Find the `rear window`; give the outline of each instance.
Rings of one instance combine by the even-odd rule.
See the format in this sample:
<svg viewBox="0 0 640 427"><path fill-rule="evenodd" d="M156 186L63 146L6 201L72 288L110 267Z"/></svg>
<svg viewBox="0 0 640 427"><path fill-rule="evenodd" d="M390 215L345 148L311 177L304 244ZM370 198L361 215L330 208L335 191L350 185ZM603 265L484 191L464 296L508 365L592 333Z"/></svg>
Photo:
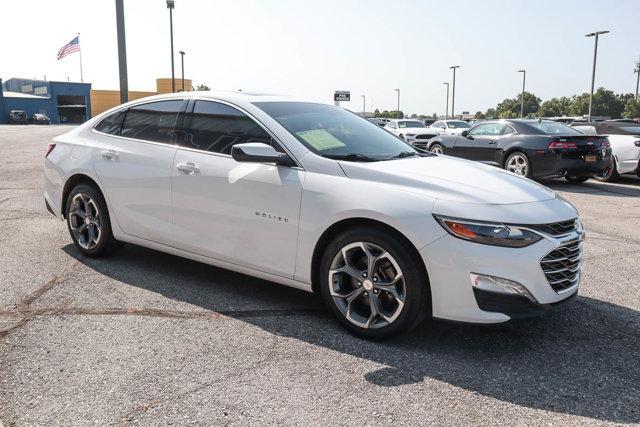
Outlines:
<svg viewBox="0 0 640 427"><path fill-rule="evenodd" d="M120 110L109 115L102 120L96 125L94 129L100 132L112 135L119 135L122 123L124 116L124 110Z"/></svg>
<svg viewBox="0 0 640 427"><path fill-rule="evenodd" d="M582 133L564 124L556 122L548 122L542 121L538 122L526 123L526 125L540 131L545 134L550 135L554 135L558 134L565 135L578 135L582 134Z"/></svg>
<svg viewBox="0 0 640 427"><path fill-rule="evenodd" d="M168 100L133 106L127 111L120 135L126 137L157 142L170 143L174 128L183 100Z"/></svg>

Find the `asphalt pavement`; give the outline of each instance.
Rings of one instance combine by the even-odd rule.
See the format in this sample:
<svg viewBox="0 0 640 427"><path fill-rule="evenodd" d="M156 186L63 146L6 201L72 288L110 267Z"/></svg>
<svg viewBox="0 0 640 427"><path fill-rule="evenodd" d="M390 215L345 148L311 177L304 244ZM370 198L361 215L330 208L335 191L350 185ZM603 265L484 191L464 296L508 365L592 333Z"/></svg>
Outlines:
<svg viewBox="0 0 640 427"><path fill-rule="evenodd" d="M42 162L47 142L70 128L65 126L0 126L0 425L162 424L367 424L382 425L459 424L463 425L640 423L640 186L637 178L626 178L615 184L587 183L578 185L559 180L544 182L579 208L587 236L580 295L572 302L538 320L487 327L435 322L393 340L380 343L355 338L341 329L314 296L304 292L129 244L112 258L92 259L82 256L72 244L65 225L51 216L44 207L42 187Z"/></svg>

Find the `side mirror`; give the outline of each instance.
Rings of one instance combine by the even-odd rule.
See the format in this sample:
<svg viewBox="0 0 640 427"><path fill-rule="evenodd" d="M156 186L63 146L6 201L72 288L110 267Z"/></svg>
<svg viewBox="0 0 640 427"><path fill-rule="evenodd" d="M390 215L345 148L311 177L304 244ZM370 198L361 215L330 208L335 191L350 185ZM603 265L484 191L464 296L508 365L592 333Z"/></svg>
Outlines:
<svg viewBox="0 0 640 427"><path fill-rule="evenodd" d="M291 166L296 165L288 155L278 152L270 145L263 143L244 143L235 145L232 147L231 154L232 158L238 162L263 163L273 163L284 166Z"/></svg>
<svg viewBox="0 0 640 427"><path fill-rule="evenodd" d="M466 138L467 136L468 138L469 132L468 130L464 130L463 132L462 130L461 136Z"/></svg>

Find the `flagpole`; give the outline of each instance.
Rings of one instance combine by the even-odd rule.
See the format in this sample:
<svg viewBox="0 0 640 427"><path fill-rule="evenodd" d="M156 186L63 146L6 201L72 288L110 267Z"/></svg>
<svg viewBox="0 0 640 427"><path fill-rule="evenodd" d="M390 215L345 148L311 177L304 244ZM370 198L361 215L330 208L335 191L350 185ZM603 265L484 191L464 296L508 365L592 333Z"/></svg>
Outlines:
<svg viewBox="0 0 640 427"><path fill-rule="evenodd" d="M82 62L82 50L80 45L80 41L79 36L80 38L80 33L78 33L77 35L78 37L79 53L80 69L80 73L81 81L83 84L83 79Z"/></svg>

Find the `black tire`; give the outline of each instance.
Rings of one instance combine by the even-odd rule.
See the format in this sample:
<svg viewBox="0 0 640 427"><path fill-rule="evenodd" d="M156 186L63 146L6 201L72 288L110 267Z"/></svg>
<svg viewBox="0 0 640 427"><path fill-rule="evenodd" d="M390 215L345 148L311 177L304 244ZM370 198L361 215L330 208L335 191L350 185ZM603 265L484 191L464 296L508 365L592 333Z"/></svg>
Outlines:
<svg viewBox="0 0 640 427"><path fill-rule="evenodd" d="M322 256L320 267L319 288L322 299L338 320L347 330L356 335L369 339L383 339L396 336L422 323L425 318L431 318L431 298L429 282L421 260L416 250L408 243L384 230L372 227L357 227L340 234L329 243ZM349 320L341 310L331 294L329 279L330 270L335 257L340 256L342 248L357 242L366 242L379 247L385 251L395 260L403 275L404 293L404 305L391 323L379 319L384 326L369 328L359 326ZM366 293L353 300L366 308L369 300ZM377 301L382 301L384 291L378 291ZM356 282L350 275L346 275L348 281ZM388 299L391 294L384 295ZM384 261L377 265L384 265ZM371 279L375 281L375 276Z"/></svg>
<svg viewBox="0 0 640 427"><path fill-rule="evenodd" d="M444 154L444 147L442 144L438 143L433 143L429 149L430 152L435 153L439 153ZM438 151L439 150L441 151Z"/></svg>
<svg viewBox="0 0 640 427"><path fill-rule="evenodd" d="M594 179L600 182L613 182L619 179L619 175L617 171L616 165L613 159L610 166L599 174L593 176Z"/></svg>
<svg viewBox="0 0 640 427"><path fill-rule="evenodd" d="M82 253L90 257L99 257L111 255L123 246L123 243L116 240L113 235L107 206L103 196L99 189L90 184L79 184L70 191L65 204L66 209L65 213L67 221L68 230L75 245ZM95 209L89 209L90 213L89 217L99 221L99 233L94 245L85 246L85 242L81 243L73 230L73 226L78 224L79 216L70 213L74 204L74 199L80 195L85 195L89 197L91 201L95 203L98 214L94 213ZM96 227L93 223L87 227Z"/></svg>
<svg viewBox="0 0 640 427"><path fill-rule="evenodd" d="M405 139L403 134L400 134L399 137L400 138L404 140Z"/></svg>
<svg viewBox="0 0 640 427"><path fill-rule="evenodd" d="M593 177L591 176L578 176L568 175L564 178L568 181L572 183L583 183Z"/></svg>
<svg viewBox="0 0 640 427"><path fill-rule="evenodd" d="M510 171L509 166L516 157L520 159L524 162L524 173L518 173L512 170L512 172L528 178L532 178L532 167L527 155L521 151L515 151L510 153L504 163L504 169Z"/></svg>

